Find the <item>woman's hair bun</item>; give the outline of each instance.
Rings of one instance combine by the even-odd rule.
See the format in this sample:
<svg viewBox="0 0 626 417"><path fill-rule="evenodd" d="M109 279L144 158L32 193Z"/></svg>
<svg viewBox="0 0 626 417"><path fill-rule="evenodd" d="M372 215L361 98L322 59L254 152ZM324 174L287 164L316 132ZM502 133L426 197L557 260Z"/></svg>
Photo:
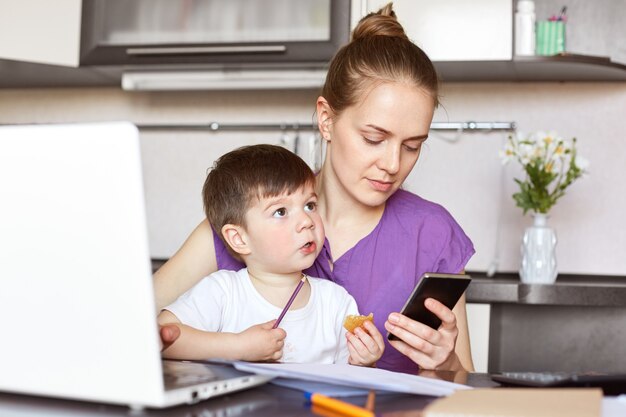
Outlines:
<svg viewBox="0 0 626 417"><path fill-rule="evenodd" d="M393 3L389 2L379 10L371 13L362 18L352 32L352 41L372 36L380 36L399 37L409 40L402 26L398 21L395 13L392 7Z"/></svg>

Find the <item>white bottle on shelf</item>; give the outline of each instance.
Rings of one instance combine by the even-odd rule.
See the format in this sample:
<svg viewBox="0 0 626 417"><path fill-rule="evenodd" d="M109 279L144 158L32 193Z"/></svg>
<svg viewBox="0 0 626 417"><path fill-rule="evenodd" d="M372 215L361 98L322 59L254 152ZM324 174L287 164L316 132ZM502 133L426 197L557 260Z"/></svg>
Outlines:
<svg viewBox="0 0 626 417"><path fill-rule="evenodd" d="M530 0L518 0L515 16L515 55L522 56L530 56L535 55L535 8L534 1Z"/></svg>

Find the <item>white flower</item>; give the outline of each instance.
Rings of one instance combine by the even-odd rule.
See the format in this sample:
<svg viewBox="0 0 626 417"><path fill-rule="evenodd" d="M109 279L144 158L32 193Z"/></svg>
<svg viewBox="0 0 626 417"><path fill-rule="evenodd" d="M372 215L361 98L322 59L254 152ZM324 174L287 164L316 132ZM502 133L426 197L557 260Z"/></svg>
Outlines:
<svg viewBox="0 0 626 417"><path fill-rule="evenodd" d="M514 155L513 151L511 149L505 148L505 150L500 150L499 152L499 156L502 161L502 164L505 165L511 161L513 159Z"/></svg>
<svg viewBox="0 0 626 417"><path fill-rule="evenodd" d="M548 136L549 136L549 134L543 131L536 131L538 132L531 133L528 137L535 142L537 142L542 140Z"/></svg>
<svg viewBox="0 0 626 417"><path fill-rule="evenodd" d="M500 157L504 163L514 160L520 163L523 169L525 178L515 180L520 184L519 192L512 194L516 204L523 209L525 214L528 210L540 213L547 213L560 197L564 196L564 190L568 187L588 169L589 162L576 154L576 139L567 140L562 138L555 131L545 132L539 131L526 136L520 132L508 136L504 149L500 151Z"/></svg>
<svg viewBox="0 0 626 417"><path fill-rule="evenodd" d="M585 158L577 155L574 162L577 167L583 172L587 172L590 164L590 162Z"/></svg>
<svg viewBox="0 0 626 417"><path fill-rule="evenodd" d="M565 152L568 153L573 149L574 144L573 140L569 139L567 140L563 140L563 147Z"/></svg>
<svg viewBox="0 0 626 417"><path fill-rule="evenodd" d="M563 159L561 158L553 158L551 161L546 164L546 168L545 168L547 172L556 173L560 173L564 166Z"/></svg>
<svg viewBox="0 0 626 417"><path fill-rule="evenodd" d="M536 155L536 149L533 143L523 142L519 145L517 154L523 162L521 163L526 164Z"/></svg>

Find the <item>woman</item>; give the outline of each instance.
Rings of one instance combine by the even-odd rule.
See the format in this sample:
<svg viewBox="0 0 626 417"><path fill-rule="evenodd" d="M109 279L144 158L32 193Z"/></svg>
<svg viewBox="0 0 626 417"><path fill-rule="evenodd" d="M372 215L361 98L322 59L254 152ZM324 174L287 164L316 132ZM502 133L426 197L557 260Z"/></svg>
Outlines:
<svg viewBox="0 0 626 417"><path fill-rule="evenodd" d="M331 62L322 94L317 101L317 120L320 132L327 145L325 159L317 178L318 208L325 225L327 240L314 265L305 272L310 275L330 279L345 287L356 300L362 314L374 313L375 324L381 332L390 332L402 340L388 342L394 349L387 347L378 367L412 373L420 367L428 369L473 370L469 344L464 297L452 311L431 298L425 305L443 321L437 331L397 313L423 272L461 272L474 251L471 241L446 210L400 188L417 161L422 145L427 138L434 111L438 103L438 78L429 57L409 40L389 4L382 9L363 18L353 32L353 40L338 51ZM158 307L170 303L205 276L218 269L240 269L242 265L231 257L206 221L198 226L176 254L154 275Z"/></svg>

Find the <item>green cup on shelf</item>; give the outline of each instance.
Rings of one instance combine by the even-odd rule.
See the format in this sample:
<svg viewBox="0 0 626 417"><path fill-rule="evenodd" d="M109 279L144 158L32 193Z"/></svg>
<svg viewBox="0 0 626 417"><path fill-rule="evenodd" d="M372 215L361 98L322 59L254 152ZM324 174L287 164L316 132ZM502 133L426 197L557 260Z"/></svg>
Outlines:
<svg viewBox="0 0 626 417"><path fill-rule="evenodd" d="M536 25L536 55L549 56L565 52L565 21L539 21Z"/></svg>

